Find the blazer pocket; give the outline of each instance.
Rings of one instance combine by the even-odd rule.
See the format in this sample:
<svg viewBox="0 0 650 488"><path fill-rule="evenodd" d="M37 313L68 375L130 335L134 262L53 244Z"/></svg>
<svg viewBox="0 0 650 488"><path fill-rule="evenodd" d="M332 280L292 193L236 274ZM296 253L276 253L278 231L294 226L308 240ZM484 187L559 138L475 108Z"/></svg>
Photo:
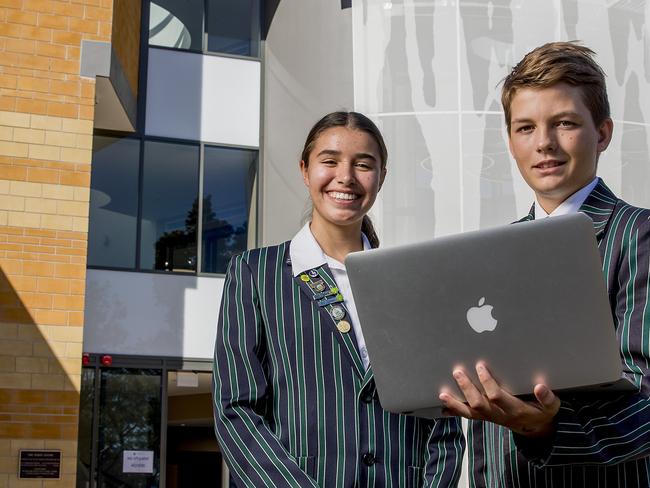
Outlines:
<svg viewBox="0 0 650 488"><path fill-rule="evenodd" d="M300 457L297 457L296 460L300 469L313 479L315 479L315 458L312 456L304 456Z"/></svg>
<svg viewBox="0 0 650 488"><path fill-rule="evenodd" d="M407 469L407 488L414 488L421 487L423 482L424 476L424 468L418 467L409 466Z"/></svg>

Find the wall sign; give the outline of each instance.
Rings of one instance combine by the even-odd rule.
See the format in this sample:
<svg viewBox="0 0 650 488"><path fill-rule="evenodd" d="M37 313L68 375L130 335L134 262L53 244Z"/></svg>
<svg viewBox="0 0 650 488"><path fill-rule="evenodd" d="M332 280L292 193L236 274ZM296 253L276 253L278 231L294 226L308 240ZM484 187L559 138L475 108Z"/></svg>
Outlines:
<svg viewBox="0 0 650 488"><path fill-rule="evenodd" d="M60 479L61 457L61 450L20 450L19 455L19 470L18 475L19 479Z"/></svg>
<svg viewBox="0 0 650 488"><path fill-rule="evenodd" d="M153 474L153 467L154 451L123 451L123 473L140 473Z"/></svg>

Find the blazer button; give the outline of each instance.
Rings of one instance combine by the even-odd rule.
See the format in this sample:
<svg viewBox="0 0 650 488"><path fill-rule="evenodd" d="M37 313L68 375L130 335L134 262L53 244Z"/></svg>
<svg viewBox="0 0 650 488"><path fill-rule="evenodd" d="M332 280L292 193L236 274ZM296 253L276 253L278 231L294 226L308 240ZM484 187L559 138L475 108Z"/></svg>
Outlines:
<svg viewBox="0 0 650 488"><path fill-rule="evenodd" d="M375 457L370 453L367 453L362 456L362 460L365 465L369 467L375 465L376 461Z"/></svg>
<svg viewBox="0 0 650 488"><path fill-rule="evenodd" d="M362 394L360 399L361 399L362 402L368 404L372 402L373 400L373 395L367 392L363 394Z"/></svg>

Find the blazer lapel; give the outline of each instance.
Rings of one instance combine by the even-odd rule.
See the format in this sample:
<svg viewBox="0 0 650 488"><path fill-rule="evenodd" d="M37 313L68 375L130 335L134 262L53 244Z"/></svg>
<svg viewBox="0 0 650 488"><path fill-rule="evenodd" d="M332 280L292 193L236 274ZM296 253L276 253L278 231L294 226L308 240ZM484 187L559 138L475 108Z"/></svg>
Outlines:
<svg viewBox="0 0 650 488"><path fill-rule="evenodd" d="M592 219L597 241L599 244L604 235L610 218L618 200L614 194L605 184L601 178L599 182L586 199L579 210L587 215Z"/></svg>
<svg viewBox="0 0 650 488"><path fill-rule="evenodd" d="M317 300L314 299L314 294L306 283L300 279L300 275L293 277L293 273L291 269L291 263L289 258L286 259L289 266L289 271L294 281L308 300L312 302L314 306L318 311L322 325L329 329L341 346L344 355L353 368L356 374L362 379L366 373L358 349L356 336L353 327L346 333L342 333L337 329L335 321L325 309L324 307L319 306ZM317 269L323 279L329 287L335 287L336 283L328 266L325 264ZM349 321L349 316L345 318Z"/></svg>

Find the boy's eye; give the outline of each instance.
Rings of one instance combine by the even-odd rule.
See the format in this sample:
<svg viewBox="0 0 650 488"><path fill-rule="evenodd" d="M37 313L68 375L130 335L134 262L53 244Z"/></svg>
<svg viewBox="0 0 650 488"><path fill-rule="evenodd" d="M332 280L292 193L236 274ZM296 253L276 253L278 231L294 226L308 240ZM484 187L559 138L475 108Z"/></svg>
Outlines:
<svg viewBox="0 0 650 488"><path fill-rule="evenodd" d="M576 125L573 121L566 120L562 120L558 122L558 126L561 127L572 127Z"/></svg>
<svg viewBox="0 0 650 488"><path fill-rule="evenodd" d="M524 133L529 132L533 130L533 126L531 125L525 125L518 127L516 130L516 132L520 133Z"/></svg>

